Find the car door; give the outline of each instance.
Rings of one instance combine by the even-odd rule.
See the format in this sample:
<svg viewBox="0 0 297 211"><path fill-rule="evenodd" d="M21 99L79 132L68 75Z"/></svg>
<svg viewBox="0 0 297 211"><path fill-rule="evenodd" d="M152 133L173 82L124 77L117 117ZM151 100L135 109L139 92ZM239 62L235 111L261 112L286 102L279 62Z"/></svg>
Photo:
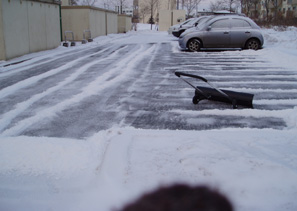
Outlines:
<svg viewBox="0 0 297 211"><path fill-rule="evenodd" d="M206 48L220 48L229 46L230 42L230 23L229 18L223 18L225 19L220 19L213 22L208 25L208 28L203 41L205 49Z"/></svg>
<svg viewBox="0 0 297 211"><path fill-rule="evenodd" d="M252 26L245 20L236 18L232 18L230 22L231 26L230 35L230 47L235 48L239 48L244 47L245 44L251 35Z"/></svg>

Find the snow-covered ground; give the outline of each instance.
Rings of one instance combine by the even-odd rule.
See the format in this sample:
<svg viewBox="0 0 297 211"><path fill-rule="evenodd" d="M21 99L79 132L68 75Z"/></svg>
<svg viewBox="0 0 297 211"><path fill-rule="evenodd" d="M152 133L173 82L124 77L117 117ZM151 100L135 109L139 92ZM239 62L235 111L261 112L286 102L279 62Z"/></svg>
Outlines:
<svg viewBox="0 0 297 211"><path fill-rule="evenodd" d="M228 128L217 130L192 131L172 130L148 130L123 127L116 125L107 130L99 131L84 139L23 136L16 135L12 133L0 133L0 210L96 210L105 211L120 207L147 191L153 190L161 185L168 185L176 183L185 183L193 185L206 185L218 189L230 199L237 211L293 211L297 209L297 104L294 109L289 109L278 113L284 117L288 127L282 130L272 129ZM95 42L67 49L62 47L49 51L31 54L6 62L0 62L0 74L9 74L13 69L13 65L6 66L11 63L32 58L40 61L45 58L70 51L92 47L106 43L136 43L177 42L164 32L149 31L147 25L141 25L139 31L96 38ZM257 51L258 56L284 69L297 72L297 28L291 27L284 31L277 31L273 29L263 29L265 40L264 50ZM240 51L239 54L249 54L250 51ZM6 94L2 92L0 97L10 93L8 89ZM176 46L172 51L179 51ZM259 117L266 114L258 113ZM29 60L25 65L31 65Z"/></svg>

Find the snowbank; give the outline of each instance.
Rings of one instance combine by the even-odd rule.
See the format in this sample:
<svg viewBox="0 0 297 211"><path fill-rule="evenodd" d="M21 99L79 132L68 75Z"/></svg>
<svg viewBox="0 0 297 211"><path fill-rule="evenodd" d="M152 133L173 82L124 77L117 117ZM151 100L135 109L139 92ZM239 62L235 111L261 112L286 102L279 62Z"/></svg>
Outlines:
<svg viewBox="0 0 297 211"><path fill-rule="evenodd" d="M3 182L7 182L7 178L23 177L32 179L18 186L32 185L32 189L27 194L31 200L24 202L26 206L41 210L48 207L58 211L67 208L77 210L108 210L112 207L119 207L126 202L138 196L144 191L152 190L160 185L169 185L175 183L204 184L218 189L229 197L237 210L296 210L297 206L295 198L297 190L297 168L296 155L297 145L296 141L297 133L296 129L283 131L267 129L263 130L253 129L234 129L203 131L189 131L139 130L131 128L113 128L107 131L102 131L86 140L57 139L42 137L29 137L1 138L0 143L0 174ZM42 183L42 177L46 177L50 184L46 185L45 191L34 191L34 184ZM9 201L3 194L5 190L1 189L2 196L0 208L5 208ZM51 203L57 196L65 199L67 203L59 204ZM51 183L55 183L56 192L50 194L46 193L53 187ZM36 204L35 197L41 197L45 204ZM16 210L21 209L24 204L12 206ZM81 199L70 203L72 196ZM72 189L76 190L72 193L67 192ZM8 187L14 183L8 183Z"/></svg>

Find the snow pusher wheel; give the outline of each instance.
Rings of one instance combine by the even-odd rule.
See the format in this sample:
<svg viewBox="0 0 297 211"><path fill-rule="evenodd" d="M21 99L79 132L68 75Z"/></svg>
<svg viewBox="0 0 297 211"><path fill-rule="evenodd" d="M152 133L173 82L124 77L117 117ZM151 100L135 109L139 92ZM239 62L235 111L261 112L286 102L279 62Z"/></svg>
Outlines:
<svg viewBox="0 0 297 211"><path fill-rule="evenodd" d="M232 101L232 105L233 109L237 109L238 107L237 102L234 98Z"/></svg>
<svg viewBox="0 0 297 211"><path fill-rule="evenodd" d="M195 96L194 96L192 100L193 104L197 105L198 104L200 100Z"/></svg>

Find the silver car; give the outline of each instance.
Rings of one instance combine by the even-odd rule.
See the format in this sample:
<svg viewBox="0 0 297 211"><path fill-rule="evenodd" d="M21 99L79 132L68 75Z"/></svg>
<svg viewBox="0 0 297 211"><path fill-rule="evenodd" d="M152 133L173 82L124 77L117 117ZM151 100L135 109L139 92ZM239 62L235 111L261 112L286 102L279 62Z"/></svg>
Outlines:
<svg viewBox="0 0 297 211"><path fill-rule="evenodd" d="M195 18L191 18L181 23L177 24L176 24L172 26L168 29L168 34L172 34L172 32L179 29L182 25L186 24Z"/></svg>
<svg viewBox="0 0 297 211"><path fill-rule="evenodd" d="M180 25L180 27L179 28L175 28L172 32L172 35L176 36L174 37L179 37L182 33L188 29L196 26L205 19L209 17L210 16L201 16L201 17L190 19L192 20L184 24Z"/></svg>
<svg viewBox="0 0 297 211"><path fill-rule="evenodd" d="M179 40L179 46L183 49L187 49L190 51L198 51L202 48L233 48L250 49L257 50L263 46L264 40L263 36L258 25L248 17L230 15L220 16L213 16L209 18L201 24L194 28L189 29L180 35Z"/></svg>

